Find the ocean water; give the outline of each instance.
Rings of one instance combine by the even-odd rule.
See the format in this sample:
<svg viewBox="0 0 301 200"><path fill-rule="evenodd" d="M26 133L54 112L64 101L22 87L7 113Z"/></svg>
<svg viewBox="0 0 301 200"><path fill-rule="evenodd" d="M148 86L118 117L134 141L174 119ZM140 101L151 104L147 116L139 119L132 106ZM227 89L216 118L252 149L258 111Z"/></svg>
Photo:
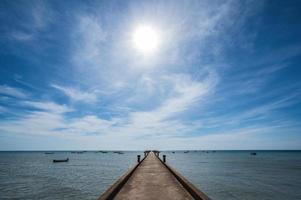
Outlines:
<svg viewBox="0 0 301 200"><path fill-rule="evenodd" d="M137 154L143 154L140 152L126 152L123 154L87 152L82 154L72 154L69 152L57 152L54 154L44 154L44 152L0 152L0 199L37 199L41 200L46 199L52 200L59 199L97 199L112 183L132 166L136 163ZM249 151L219 151L206 153L201 151L185 153L178 151L174 153L170 152L161 152L167 156L167 162L181 173L211 198L217 200L230 200L237 199L241 200L276 199L301 199L301 151L257 151L257 156L251 156ZM70 159L68 163L52 163L52 159L63 159L68 157Z"/></svg>

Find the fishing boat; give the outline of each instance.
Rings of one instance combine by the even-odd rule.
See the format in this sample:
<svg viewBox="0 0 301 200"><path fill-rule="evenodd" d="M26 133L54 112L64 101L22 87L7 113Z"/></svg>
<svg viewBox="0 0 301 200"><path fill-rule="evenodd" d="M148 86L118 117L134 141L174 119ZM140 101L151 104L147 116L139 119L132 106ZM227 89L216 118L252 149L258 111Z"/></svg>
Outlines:
<svg viewBox="0 0 301 200"><path fill-rule="evenodd" d="M54 154L54 152L46 152L43 154Z"/></svg>
<svg viewBox="0 0 301 200"><path fill-rule="evenodd" d="M189 151L184 151L184 153L189 153Z"/></svg>
<svg viewBox="0 0 301 200"><path fill-rule="evenodd" d="M53 163L65 162L68 162L69 160L69 158L65 159L55 159L54 158Z"/></svg>
<svg viewBox="0 0 301 200"><path fill-rule="evenodd" d="M249 154L253 155L257 155L257 153L256 152L252 152Z"/></svg>
<svg viewBox="0 0 301 200"><path fill-rule="evenodd" d="M112 153L123 154L125 154L123 152L119 151L115 151Z"/></svg>

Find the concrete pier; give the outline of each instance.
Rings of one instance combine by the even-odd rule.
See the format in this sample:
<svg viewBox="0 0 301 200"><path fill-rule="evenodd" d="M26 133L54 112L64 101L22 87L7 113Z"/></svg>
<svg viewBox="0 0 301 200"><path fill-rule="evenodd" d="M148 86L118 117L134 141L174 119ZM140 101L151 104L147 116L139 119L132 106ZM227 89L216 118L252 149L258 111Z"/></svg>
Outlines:
<svg viewBox="0 0 301 200"><path fill-rule="evenodd" d="M144 200L190 200L192 199L207 200L209 199L205 194L200 191L188 181L181 175L169 166L162 161L158 158L158 153L151 152L146 155L146 157L131 170L122 177L98 199L101 200L106 200L110 199L123 200L131 200L135 199Z"/></svg>

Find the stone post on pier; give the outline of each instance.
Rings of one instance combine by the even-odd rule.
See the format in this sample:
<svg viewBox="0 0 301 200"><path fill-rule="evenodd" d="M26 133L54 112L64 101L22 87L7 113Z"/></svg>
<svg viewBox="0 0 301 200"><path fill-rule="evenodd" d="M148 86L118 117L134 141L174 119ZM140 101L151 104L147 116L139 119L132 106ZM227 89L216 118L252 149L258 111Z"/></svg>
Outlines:
<svg viewBox="0 0 301 200"><path fill-rule="evenodd" d="M160 151L154 150L153 149L154 154L158 157L159 157Z"/></svg>
<svg viewBox="0 0 301 200"><path fill-rule="evenodd" d="M146 157L150 152L150 150L146 150L148 151L144 151L144 157Z"/></svg>

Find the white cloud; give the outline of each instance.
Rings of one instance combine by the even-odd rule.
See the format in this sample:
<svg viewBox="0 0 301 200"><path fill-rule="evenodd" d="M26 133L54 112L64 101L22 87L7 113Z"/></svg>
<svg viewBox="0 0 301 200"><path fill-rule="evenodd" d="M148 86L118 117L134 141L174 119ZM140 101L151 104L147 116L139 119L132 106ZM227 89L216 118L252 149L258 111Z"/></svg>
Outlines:
<svg viewBox="0 0 301 200"><path fill-rule="evenodd" d="M171 96L165 99L161 106L153 111L149 112L139 112L139 114L150 116L150 115L154 117L154 119L163 120L173 116L190 108L211 92L213 92L214 88L217 83L217 79L216 74L213 73L207 77L203 82L197 81L192 80L190 76L184 75L171 75L165 77L166 81L171 83L172 87L169 92ZM137 119L143 119L143 117L137 117Z"/></svg>
<svg viewBox="0 0 301 200"><path fill-rule="evenodd" d="M197 128L199 128L199 124L195 124L192 122L183 123L180 119L180 113L190 109L198 102L198 103L213 91L217 80L215 73L211 73L206 80L201 81L192 80L189 76L183 75L179 75L167 76L163 78L171 84L170 96L163 101L158 107L149 111L129 111L127 117L123 117L108 119L104 119L93 115L89 115L73 118L65 117L64 114L73 110L66 106L57 104L53 102L44 102L24 101L22 105L34 108L41 111L32 111L20 118L16 119L0 124L1 130L8 132L23 134L25 129L32 134L79 135L106 135L107 138L115 137L126 138L133 140L138 137L156 137L166 135L175 135L193 131ZM28 127L35 127L33 128L28 129Z"/></svg>
<svg viewBox="0 0 301 200"><path fill-rule="evenodd" d="M163 100L159 106L154 109L147 111L131 111L126 119L119 119L120 123L111 130L120 137L124 137L126 136L133 139L137 138L152 137L162 137L167 136L174 137L178 135L190 134L200 128L201 124L194 121L186 122L182 120L182 114L186 111L192 109L197 103L199 107L202 103L202 100L205 101L206 97L214 92L214 89L217 83L218 79L216 74L212 72L205 80L201 81L192 80L191 77L184 75L172 75L164 77L165 81L169 82L171 86L169 91L170 95Z"/></svg>
<svg viewBox="0 0 301 200"><path fill-rule="evenodd" d="M17 98L27 98L27 94L21 90L22 89L12 87L5 85L0 85L0 94L1 94Z"/></svg>
<svg viewBox="0 0 301 200"><path fill-rule="evenodd" d="M94 115L88 115L80 118L76 118L69 121L66 125L66 129L68 133L76 134L78 135L85 134L89 135L93 134L97 135L107 133L109 133L110 130L112 130L112 126L115 124L114 120L108 120L102 119Z"/></svg>
<svg viewBox="0 0 301 200"><path fill-rule="evenodd" d="M284 117L278 115L281 109L284 109L294 105L299 102L298 101L300 94L295 94L289 96L283 97L279 99L272 100L266 103L256 104L252 103L246 108L229 108L229 110L233 109L233 112L229 111L228 113L224 112L223 113L215 112L211 114L207 113L208 114L200 118L201 122L205 128L212 128L223 127L226 129L231 129L238 126L243 127L248 123L256 123L260 127L265 126L269 126L269 124L283 125L287 125L287 119L283 118ZM293 120L289 120L290 122L290 126L293 127L297 124Z"/></svg>
<svg viewBox="0 0 301 200"><path fill-rule="evenodd" d="M62 113L54 113L46 111L35 111L20 117L20 118L8 121L1 121L0 124L0 128L1 132L10 133L10 134L27 135L25 134L34 135L54 135L55 133L55 129L64 128L64 119L63 115L60 114Z"/></svg>
<svg viewBox="0 0 301 200"><path fill-rule="evenodd" d="M28 106L33 108L42 110L51 112L52 113L64 113L73 111L74 110L70 108L65 105L60 105L53 102L41 102L35 101L37 102L31 101L25 101L21 103L24 104L22 105Z"/></svg>
<svg viewBox="0 0 301 200"><path fill-rule="evenodd" d="M99 61L105 52L104 45L102 44L106 41L107 35L107 34L103 29L101 26L100 21L97 17L87 16L83 15L83 16L78 17L77 21L78 20L76 29L74 32L74 37L76 40L75 51L72 59L77 63L86 65L88 63L93 63Z"/></svg>
<svg viewBox="0 0 301 200"><path fill-rule="evenodd" d="M86 92L79 90L78 90L74 88L61 86L54 84L53 84L51 86L59 90L65 94L73 100L75 101L79 101L87 103L93 103L97 102L97 95L93 92Z"/></svg>
<svg viewBox="0 0 301 200"><path fill-rule="evenodd" d="M289 121L272 122L269 124L263 124L243 127L241 128L231 128L227 127L227 120L231 121L235 120L239 123L246 119L255 115L269 112L287 105L291 99L283 99L257 109L252 109L246 113L240 113L234 118L230 115L220 119L214 116L211 123L219 126L224 126L225 130L220 130L214 133L201 135L203 126L206 126L210 119L189 120L187 123L181 119L181 113L193 108L195 104L200 104L212 94L217 83L217 77L213 74L201 82L192 80L189 76L175 76L168 77L173 83L172 95L164 100L160 106L150 111L130 111L128 117L115 118L111 119L104 119L95 115L87 115L80 117L69 118L64 115L70 108L51 102L24 102L24 105L30 106L42 110L40 111L32 111L18 118L0 122L0 128L1 132L16 134L50 135L58 137L68 138L70 141L77 142L87 148L83 143L87 142L91 143L90 148L127 149L142 149L149 148L172 149L185 149L189 148L194 149L236 149L258 147L258 148L269 147L274 148L278 145L274 145L266 139L262 139L260 135L275 133L280 134L285 131L289 134L299 131L287 129L295 126ZM248 141L248 145L241 146L244 141ZM190 133L195 133L196 131L198 136L191 136ZM288 139L288 143L293 142Z"/></svg>
<svg viewBox="0 0 301 200"><path fill-rule="evenodd" d="M10 38L20 42L30 42L34 40L38 39L38 37L43 37L47 34L44 31L42 36L41 32L48 28L49 25L53 22L55 15L55 14L50 5L47 1L35 1L30 4L26 4L26 8L22 13L23 16L24 14L24 18L20 24L20 28L12 30L8 33Z"/></svg>
<svg viewBox="0 0 301 200"><path fill-rule="evenodd" d="M49 24L53 22L55 14L53 9L51 8L50 4L46 1L37 1L32 4L31 13L33 23L31 25L36 28L36 29L41 30L45 29Z"/></svg>
<svg viewBox="0 0 301 200"><path fill-rule="evenodd" d="M20 31L15 31L11 33L11 37L15 39L16 40L21 41L23 42L32 40L34 37L35 36L31 33L28 33Z"/></svg>

